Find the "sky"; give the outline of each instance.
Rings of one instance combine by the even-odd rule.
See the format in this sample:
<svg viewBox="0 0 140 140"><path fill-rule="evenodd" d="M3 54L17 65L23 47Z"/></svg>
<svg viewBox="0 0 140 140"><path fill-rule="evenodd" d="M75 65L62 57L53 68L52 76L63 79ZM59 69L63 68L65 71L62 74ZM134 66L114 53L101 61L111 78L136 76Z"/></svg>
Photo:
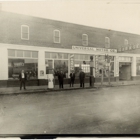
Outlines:
<svg viewBox="0 0 140 140"><path fill-rule="evenodd" d="M30 1L25 0L15 1L2 1L0 0L1 6L1 10L28 15L50 19L62 21L73 23L100 28L125 32L129 33L138 34L140 35L140 0L54 0L34 1L30 0Z"/></svg>

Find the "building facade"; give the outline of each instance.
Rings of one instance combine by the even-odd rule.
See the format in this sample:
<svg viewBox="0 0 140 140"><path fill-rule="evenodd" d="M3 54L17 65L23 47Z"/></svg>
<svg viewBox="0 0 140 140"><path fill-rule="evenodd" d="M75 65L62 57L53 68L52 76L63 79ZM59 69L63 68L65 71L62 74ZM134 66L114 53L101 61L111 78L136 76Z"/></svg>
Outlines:
<svg viewBox="0 0 140 140"><path fill-rule="evenodd" d="M0 12L0 55L1 59L0 64L0 80L1 86L18 86L18 76L21 70L24 69L28 76L28 85L42 85L46 84L47 78L47 71L52 68L56 71L62 70L66 75L65 83L69 83L69 75L71 70L75 70L76 74L76 82L78 82L79 69L81 68L85 71L86 75L86 82L89 82L90 68L91 62L90 57L93 56L93 74L97 80L95 81L100 81L101 77L101 70L104 69L103 76L104 74L104 80L107 81L110 75L112 81L125 80L134 80L139 79L140 71L140 54L135 52L139 52L140 48L140 36L138 35L131 34L108 30L91 27L69 23L34 17L11 13L5 12ZM107 54L109 59L108 58L109 62L105 62ZM56 82L57 84L57 77Z"/></svg>

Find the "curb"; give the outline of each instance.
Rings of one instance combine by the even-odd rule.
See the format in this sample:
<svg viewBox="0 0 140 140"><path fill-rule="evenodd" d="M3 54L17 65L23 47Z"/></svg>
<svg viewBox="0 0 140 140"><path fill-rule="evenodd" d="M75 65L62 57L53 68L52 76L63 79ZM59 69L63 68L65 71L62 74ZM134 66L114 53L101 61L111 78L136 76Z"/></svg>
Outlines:
<svg viewBox="0 0 140 140"><path fill-rule="evenodd" d="M97 87L86 87L84 88L78 88L64 89L50 89L44 90L46 89L42 90L39 90L39 89L32 91L27 91L26 89L26 92L20 92L14 93L14 92L3 94L5 93L0 93L0 95L13 95L26 94L31 94L42 93L47 92L45 93L56 92L67 91L71 90L75 90L88 89L97 89Z"/></svg>
<svg viewBox="0 0 140 140"><path fill-rule="evenodd" d="M127 84L113 85L102 85L104 86L99 85L92 87L78 88L80 87L76 88L68 88L64 89L66 88L62 89L48 89L44 90L46 89L41 90L43 89L39 89L28 91L26 89L26 92L21 92L23 91L19 92L15 92L17 93L13 92L7 93L0 92L0 95L12 95L27 94L33 94L42 93L47 92L45 93L56 92L67 91L71 90L75 90L88 89L93 89L97 90L102 88L113 87L126 86L135 85L139 85L136 83L132 83L134 84Z"/></svg>

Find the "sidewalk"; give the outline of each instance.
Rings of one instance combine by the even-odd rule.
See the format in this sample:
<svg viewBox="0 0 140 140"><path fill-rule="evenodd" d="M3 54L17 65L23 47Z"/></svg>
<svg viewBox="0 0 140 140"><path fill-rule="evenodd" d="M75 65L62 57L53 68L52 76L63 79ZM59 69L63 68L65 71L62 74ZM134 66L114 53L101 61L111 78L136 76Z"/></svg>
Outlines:
<svg viewBox="0 0 140 140"><path fill-rule="evenodd" d="M25 91L23 88L21 91L19 88L20 87L10 87L0 88L0 94L14 94L29 93L36 93L45 92L60 91L70 90L74 90L83 89L81 88L80 88L79 84L75 84L74 87L70 87L69 85L64 85L64 89L59 89L59 87L57 84L54 89L48 89L47 85L45 86L27 86ZM95 85L93 89L95 89L95 90L99 88L106 87L122 86L129 85L140 85L140 80L136 80L138 81L123 81L115 82L111 82L110 86L108 83L109 82L104 82L102 87L101 84L102 83L95 83ZM86 83L85 85L85 89L89 89L87 88L91 89L93 87L89 87L89 83Z"/></svg>

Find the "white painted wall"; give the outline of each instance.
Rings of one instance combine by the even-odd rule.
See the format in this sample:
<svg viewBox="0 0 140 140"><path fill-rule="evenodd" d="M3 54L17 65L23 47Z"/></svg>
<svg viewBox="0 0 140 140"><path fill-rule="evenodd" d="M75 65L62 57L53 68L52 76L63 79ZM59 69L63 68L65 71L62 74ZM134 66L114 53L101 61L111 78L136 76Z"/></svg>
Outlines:
<svg viewBox="0 0 140 140"><path fill-rule="evenodd" d="M114 59L114 77L119 77L119 56L115 56Z"/></svg>
<svg viewBox="0 0 140 140"><path fill-rule="evenodd" d="M131 72L131 76L136 76L136 56L133 56L132 59Z"/></svg>
<svg viewBox="0 0 140 140"><path fill-rule="evenodd" d="M7 48L1 47L0 50L0 80L8 80L8 52Z"/></svg>
<svg viewBox="0 0 140 140"><path fill-rule="evenodd" d="M45 51L43 50L39 50L38 53L38 79L46 79L46 74L45 61ZM42 75L41 76L40 71L44 71L44 75Z"/></svg>

